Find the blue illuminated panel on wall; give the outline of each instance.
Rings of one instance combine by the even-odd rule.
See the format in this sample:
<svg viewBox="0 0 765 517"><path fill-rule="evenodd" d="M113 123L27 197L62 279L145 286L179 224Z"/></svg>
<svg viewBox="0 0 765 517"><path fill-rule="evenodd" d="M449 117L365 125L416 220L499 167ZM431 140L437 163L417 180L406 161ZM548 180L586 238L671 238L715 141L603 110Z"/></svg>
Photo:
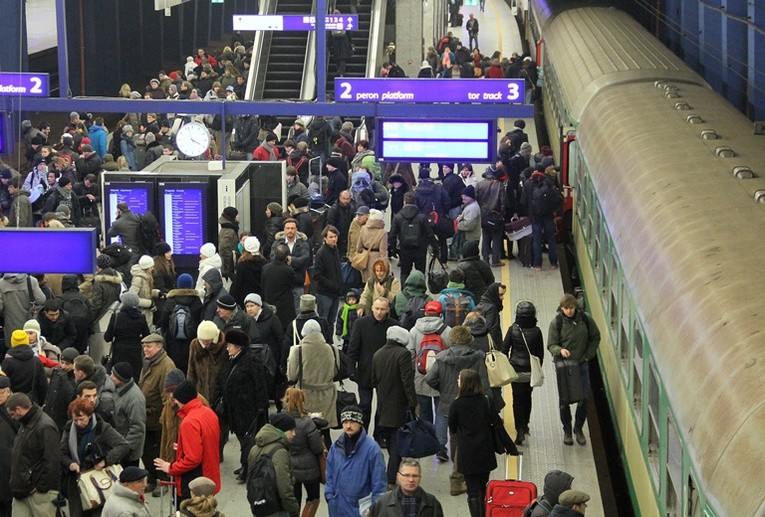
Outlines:
<svg viewBox="0 0 765 517"><path fill-rule="evenodd" d="M182 256L187 256L191 258L190 263L198 262L199 249L208 240L205 234L207 187L207 183L169 183L159 182L159 199L160 223L162 232L174 255L176 263L183 262Z"/></svg>
<svg viewBox="0 0 765 517"><path fill-rule="evenodd" d="M484 163L492 161L496 138L492 122L485 121L408 120L389 119L378 122L377 141L378 157L380 161L459 161Z"/></svg>
<svg viewBox="0 0 765 517"><path fill-rule="evenodd" d="M107 223L106 230L108 231L117 219L116 214L117 205L122 202L127 203L131 211L136 214L142 214L153 207L153 183L145 182L108 182L104 184L104 212ZM110 243L119 242L119 238L111 238Z"/></svg>
<svg viewBox="0 0 765 517"><path fill-rule="evenodd" d="M92 274L96 267L96 230L91 228L85 229L18 229L2 228L0 232L0 249L4 250L0 255L0 273L61 274ZM48 250L48 252L25 253L24 250Z"/></svg>

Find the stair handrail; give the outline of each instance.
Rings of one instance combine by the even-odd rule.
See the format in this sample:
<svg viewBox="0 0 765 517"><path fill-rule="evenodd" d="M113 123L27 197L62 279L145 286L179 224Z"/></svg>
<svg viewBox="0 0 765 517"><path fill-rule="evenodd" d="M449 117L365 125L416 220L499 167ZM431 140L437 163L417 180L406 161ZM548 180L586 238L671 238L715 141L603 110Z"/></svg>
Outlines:
<svg viewBox="0 0 765 517"><path fill-rule="evenodd" d="M255 31L253 42L253 48L245 95L246 100L262 99L265 80L265 76L267 67L263 60L267 58L269 53L265 47L270 47L272 31ZM278 0L262 0L259 4L259 15L275 14Z"/></svg>
<svg viewBox="0 0 765 517"><path fill-rule="evenodd" d="M373 78L377 76L379 65L384 59L385 40L384 42L388 0L372 0L369 39L367 53L367 62L366 77Z"/></svg>
<svg viewBox="0 0 765 517"><path fill-rule="evenodd" d="M300 100L314 100L316 97L316 43L316 31L309 31L307 40L303 71L303 79L301 83L300 96ZM311 13L316 13L316 1L314 0L311 6Z"/></svg>

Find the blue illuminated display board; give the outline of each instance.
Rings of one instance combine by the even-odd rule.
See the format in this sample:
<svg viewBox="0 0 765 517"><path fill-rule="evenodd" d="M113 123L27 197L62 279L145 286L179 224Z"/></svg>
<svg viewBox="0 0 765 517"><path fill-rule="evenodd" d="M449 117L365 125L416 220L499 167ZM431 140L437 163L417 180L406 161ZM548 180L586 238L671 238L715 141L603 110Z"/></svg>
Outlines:
<svg viewBox="0 0 765 517"><path fill-rule="evenodd" d="M197 260L200 247L207 241L205 233L205 224L207 212L206 203L207 183L167 183L159 182L160 220L162 232L174 255L191 255Z"/></svg>
<svg viewBox="0 0 765 517"><path fill-rule="evenodd" d="M49 74L45 73L2 72L0 72L0 96L5 96L14 97L18 96L31 97L49 97Z"/></svg>
<svg viewBox="0 0 765 517"><path fill-rule="evenodd" d="M439 161L482 163L491 162L494 154L496 135L491 121L416 120L384 119L378 122L377 141L376 149L379 161L414 161L418 162Z"/></svg>
<svg viewBox="0 0 765 517"><path fill-rule="evenodd" d="M521 104L524 98L524 79L418 79L378 78L335 78L334 83L335 101L339 102L426 103L442 102L496 104Z"/></svg>
<svg viewBox="0 0 765 517"><path fill-rule="evenodd" d="M106 231L113 225L117 218L116 210L119 203L126 202L132 212L140 215L154 207L153 196L154 184L147 182L106 182L104 185L104 212L107 223ZM119 242L119 238L111 238L110 243Z"/></svg>
<svg viewBox="0 0 765 517"><path fill-rule="evenodd" d="M279 31L311 31L316 30L315 16L307 14L303 15L233 15L233 28L237 31L256 31L260 30ZM358 15L325 15L325 30L330 31L342 30L355 31L358 27Z"/></svg>
<svg viewBox="0 0 765 517"><path fill-rule="evenodd" d="M57 274L92 274L96 268L96 232L95 228L43 229L21 229L1 228L0 233L0 250L4 250L0 255L0 273ZM32 250L48 250L51 252L28 253Z"/></svg>

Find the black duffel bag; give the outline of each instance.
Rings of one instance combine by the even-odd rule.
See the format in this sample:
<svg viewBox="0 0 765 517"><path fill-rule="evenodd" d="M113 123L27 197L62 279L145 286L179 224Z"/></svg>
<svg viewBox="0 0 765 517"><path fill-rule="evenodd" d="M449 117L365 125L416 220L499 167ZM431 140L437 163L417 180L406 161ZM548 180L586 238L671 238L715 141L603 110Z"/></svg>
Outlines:
<svg viewBox="0 0 765 517"><path fill-rule="evenodd" d="M397 447L399 455L403 457L422 458L436 454L441 449L433 424L424 420L417 418L410 409L407 413L408 422L397 431Z"/></svg>

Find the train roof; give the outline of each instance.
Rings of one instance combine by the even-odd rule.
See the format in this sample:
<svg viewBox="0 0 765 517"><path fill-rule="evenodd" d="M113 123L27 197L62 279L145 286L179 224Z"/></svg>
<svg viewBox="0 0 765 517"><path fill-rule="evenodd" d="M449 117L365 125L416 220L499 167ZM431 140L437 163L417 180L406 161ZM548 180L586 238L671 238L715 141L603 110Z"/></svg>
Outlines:
<svg viewBox="0 0 765 517"><path fill-rule="evenodd" d="M546 64L551 65L554 70L555 87L561 97L570 125L577 125L593 96L603 88L614 84L661 79L698 84L706 84L702 78L692 71L674 54L625 12L611 7L590 7L569 9L555 15L544 29ZM632 99L624 98L618 102L631 103Z"/></svg>
<svg viewBox="0 0 765 517"><path fill-rule="evenodd" d="M765 492L760 488L765 477L765 442L761 439L765 417L765 296L765 204L755 201L757 191L765 194L765 137L754 135L750 121L719 95L702 84L676 83L676 98L668 98L666 85L647 82L629 84L612 84L589 98L577 134L616 254L633 298L675 418L706 490L722 515L762 515L765 510ZM749 167L757 176L743 180L732 173L738 167ZM717 154L720 147L731 147L735 156L727 158ZM714 130L719 139L703 139L703 130ZM677 102L685 102L691 110L677 109Z"/></svg>

